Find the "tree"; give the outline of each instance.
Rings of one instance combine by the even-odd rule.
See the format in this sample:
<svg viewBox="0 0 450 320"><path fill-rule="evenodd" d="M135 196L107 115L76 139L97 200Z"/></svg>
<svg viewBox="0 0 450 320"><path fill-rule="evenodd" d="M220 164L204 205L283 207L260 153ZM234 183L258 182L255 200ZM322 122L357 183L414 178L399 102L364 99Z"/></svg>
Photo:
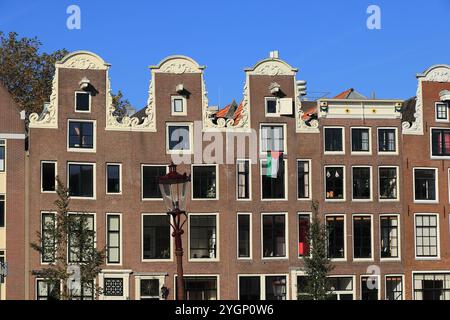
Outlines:
<svg viewBox="0 0 450 320"><path fill-rule="evenodd" d="M308 297L314 300L326 300L329 296L328 280L327 276L333 270L333 265L327 255L327 243L328 231L326 225L320 220L318 210L318 203L314 200L311 206L312 210L312 220L310 226L309 234L307 240L309 244L310 254L304 257L304 269L306 277L306 287L304 291Z"/></svg>
<svg viewBox="0 0 450 320"><path fill-rule="evenodd" d="M39 53L42 43L36 38L19 38L17 33L11 31L7 36L2 32L0 32L0 81L11 94L16 102L28 115L34 112L41 112L43 108L44 103L48 101L51 94L53 77L55 72L55 62L63 58L69 52L64 49L58 50L52 53Z"/></svg>
<svg viewBox="0 0 450 320"><path fill-rule="evenodd" d="M117 116L119 121L124 117L128 115L129 110L133 108L132 107L129 101L129 100L124 98L122 92L119 90L117 94L112 94L112 102L115 108L114 114L112 115Z"/></svg>
<svg viewBox="0 0 450 320"><path fill-rule="evenodd" d="M30 244L32 248L39 252L45 261L49 261L49 265L39 270L34 270L33 273L41 278L45 279L52 289L57 288L62 284L62 291L52 295L55 299L57 297L63 300L81 299L85 296L86 292L91 292L93 297L97 297L101 290L98 286L94 286L94 281L100 272L105 259L105 250L97 250L95 246L95 231L93 227L93 222L89 220L88 215L83 213L69 214L70 195L68 190L57 176L57 188L56 190L58 198L54 203L57 208L54 217L43 221L43 232L37 232L38 241ZM70 241L70 251L67 247ZM73 284L82 284L77 286ZM68 260L72 261L70 264Z"/></svg>

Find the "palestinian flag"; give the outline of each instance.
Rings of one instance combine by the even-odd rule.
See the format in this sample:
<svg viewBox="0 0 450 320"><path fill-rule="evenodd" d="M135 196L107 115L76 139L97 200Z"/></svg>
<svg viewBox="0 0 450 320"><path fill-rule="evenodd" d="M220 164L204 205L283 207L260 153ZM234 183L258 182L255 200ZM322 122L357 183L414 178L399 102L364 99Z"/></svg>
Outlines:
<svg viewBox="0 0 450 320"><path fill-rule="evenodd" d="M266 172L266 176L274 179L278 178L278 172L280 171L281 167L283 164L283 152L273 151L268 151L267 155Z"/></svg>

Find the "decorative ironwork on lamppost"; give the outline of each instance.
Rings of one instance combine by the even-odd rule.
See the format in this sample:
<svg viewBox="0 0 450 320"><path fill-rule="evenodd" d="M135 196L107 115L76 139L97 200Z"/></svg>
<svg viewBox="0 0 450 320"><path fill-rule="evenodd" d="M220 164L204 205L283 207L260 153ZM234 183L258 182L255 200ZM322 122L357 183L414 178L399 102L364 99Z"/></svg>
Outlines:
<svg viewBox="0 0 450 320"><path fill-rule="evenodd" d="M185 208L186 201L187 185L191 178L186 173L181 174L176 171L176 165L172 162L169 166L169 172L167 175L160 177L158 181L162 196L167 209L167 214L171 217L170 222L173 231L172 235L175 240L175 251L177 267L177 279L176 283L177 289L177 300L184 300L184 282L182 261L183 257L182 236L184 232L183 227L187 220Z"/></svg>

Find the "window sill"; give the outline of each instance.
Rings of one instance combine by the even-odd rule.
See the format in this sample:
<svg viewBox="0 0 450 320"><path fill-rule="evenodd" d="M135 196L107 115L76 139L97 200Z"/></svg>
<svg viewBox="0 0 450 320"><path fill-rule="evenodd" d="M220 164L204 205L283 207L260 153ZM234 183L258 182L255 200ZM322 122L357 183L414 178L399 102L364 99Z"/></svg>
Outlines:
<svg viewBox="0 0 450 320"><path fill-rule="evenodd" d="M380 199L379 197L378 201L381 202L398 202L401 200L397 199Z"/></svg>
<svg viewBox="0 0 450 320"><path fill-rule="evenodd" d="M362 203L367 202L373 202L373 199L371 198L367 199L352 199L352 202L358 202L356 203L364 202Z"/></svg>
<svg viewBox="0 0 450 320"><path fill-rule="evenodd" d="M261 198L262 203L263 202L278 201L288 201L288 199L286 198L282 199L278 198L274 199L268 199L270 198L265 199Z"/></svg>
<svg viewBox="0 0 450 320"><path fill-rule="evenodd" d="M70 196L71 199L76 200L96 200L96 197L84 197Z"/></svg>
<svg viewBox="0 0 450 320"><path fill-rule="evenodd" d="M372 262L375 260L372 258L353 258L352 262L359 263Z"/></svg>
<svg viewBox="0 0 450 320"><path fill-rule="evenodd" d="M351 154L353 156L371 156L372 154L372 152L360 151L362 152L356 151L352 151Z"/></svg>
<svg viewBox="0 0 450 320"><path fill-rule="evenodd" d="M211 259L205 258L190 258L189 257L188 262L194 263L198 263L213 262L220 262L220 260L216 258L212 259L211 257Z"/></svg>
<svg viewBox="0 0 450 320"><path fill-rule="evenodd" d="M397 257L395 258L380 258L380 262L401 262L401 258Z"/></svg>
<svg viewBox="0 0 450 320"><path fill-rule="evenodd" d="M163 198L142 198L141 201L163 201Z"/></svg>
<svg viewBox="0 0 450 320"><path fill-rule="evenodd" d="M417 257L416 255L415 260L418 261L439 261L442 259L439 257Z"/></svg>
<svg viewBox="0 0 450 320"><path fill-rule="evenodd" d="M345 155L345 152L343 151L324 151L324 155Z"/></svg>
<svg viewBox="0 0 450 320"><path fill-rule="evenodd" d="M414 200L413 202L416 204L437 204L440 202L437 200Z"/></svg>
<svg viewBox="0 0 450 320"><path fill-rule="evenodd" d="M172 262L174 261L173 257L169 259L141 259L141 262L144 263L151 263Z"/></svg>
<svg viewBox="0 0 450 320"><path fill-rule="evenodd" d="M69 148L68 147L67 152L71 152L88 153L96 153L96 149L94 148Z"/></svg>
<svg viewBox="0 0 450 320"><path fill-rule="evenodd" d="M378 155L383 156L397 156L399 155L398 151L380 151L379 150Z"/></svg>
<svg viewBox="0 0 450 320"><path fill-rule="evenodd" d="M217 198L191 198L192 201L215 201L219 200L219 197L215 197Z"/></svg>

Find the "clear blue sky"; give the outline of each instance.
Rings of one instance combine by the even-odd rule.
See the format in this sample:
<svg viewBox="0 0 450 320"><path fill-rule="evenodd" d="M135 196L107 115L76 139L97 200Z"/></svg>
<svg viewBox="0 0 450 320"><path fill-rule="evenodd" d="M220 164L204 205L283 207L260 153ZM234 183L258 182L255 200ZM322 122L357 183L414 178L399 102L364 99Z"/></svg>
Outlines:
<svg viewBox="0 0 450 320"><path fill-rule="evenodd" d="M297 78L308 80L308 91L326 91L334 95L352 86L367 96L374 90L379 98L407 98L415 95L416 85L415 74L434 64L441 63L450 64L450 0L421 0L397 1L387 0L305 1L301 0L283 1L267 0L237 1L233 0L183 1L176 0L156 1L100 1L0 0L0 31L16 31L22 36L36 36L44 43L43 50L48 51L63 48L70 50L91 50L113 65L111 71L113 91L121 89L138 110L146 104L150 74L147 66L156 64L167 55L178 54L188 55L207 67L205 75L210 104L224 105L233 99L241 100L244 80L243 69L268 56L270 50L279 50L281 58L300 70ZM373 3L381 7L382 30L370 30L366 27L367 7ZM66 29L66 9L71 3L81 7L81 30Z"/></svg>

